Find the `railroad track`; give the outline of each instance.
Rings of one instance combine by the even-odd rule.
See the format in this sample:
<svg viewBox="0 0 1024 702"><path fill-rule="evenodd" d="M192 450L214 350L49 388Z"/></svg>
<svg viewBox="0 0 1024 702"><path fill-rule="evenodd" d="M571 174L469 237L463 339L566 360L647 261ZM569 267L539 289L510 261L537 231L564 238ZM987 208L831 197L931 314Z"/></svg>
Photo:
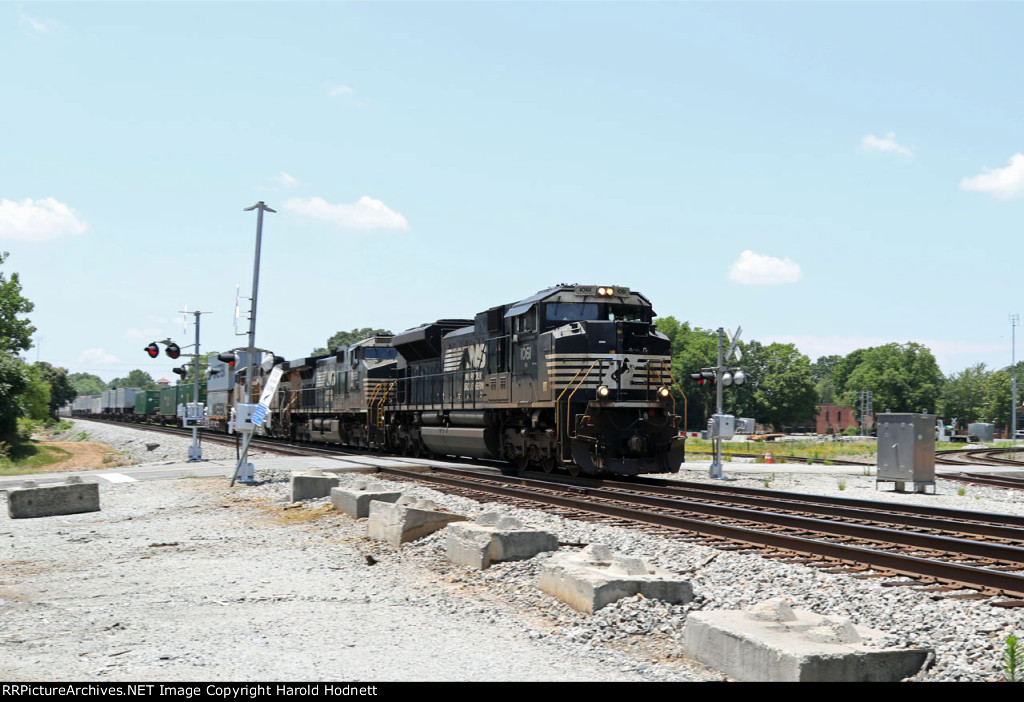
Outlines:
<svg viewBox="0 0 1024 702"><path fill-rule="evenodd" d="M479 499L481 494L558 512L570 518L602 521L621 526L644 526L684 538L710 540L716 548L770 550L772 557L788 558L816 566L856 571L873 570L872 575L911 577L921 584L945 590L971 589L983 597L1002 595L1016 598L1006 606L1024 606L1024 517L746 488L718 484L688 483L659 479L639 479L630 481L502 476L470 469L432 467L428 474L384 467L379 472L396 478L428 483ZM296 454L339 454L340 450L306 446L287 446L269 441L265 449ZM204 439L234 443L234 437L204 435ZM963 473L974 482L979 477Z"/></svg>
<svg viewBox="0 0 1024 702"><path fill-rule="evenodd" d="M765 491L688 483L668 485L672 481L556 481L492 475L462 469L438 468L424 474L388 468L381 473L408 480L424 481L466 494L497 496L520 503L525 501L572 518L596 519L622 526L643 525L669 531L685 538L710 538L716 548L771 550L773 557L784 557L817 566L852 571L871 569L879 576L904 576L944 591L970 589L977 597L1008 596L1015 599L1002 605L1024 607L1024 517Z"/></svg>

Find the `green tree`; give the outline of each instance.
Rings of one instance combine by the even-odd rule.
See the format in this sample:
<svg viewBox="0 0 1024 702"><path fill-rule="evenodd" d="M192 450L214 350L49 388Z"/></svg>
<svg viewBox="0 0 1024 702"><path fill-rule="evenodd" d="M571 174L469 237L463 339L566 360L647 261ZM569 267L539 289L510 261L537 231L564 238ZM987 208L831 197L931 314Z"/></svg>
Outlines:
<svg viewBox="0 0 1024 702"><path fill-rule="evenodd" d="M101 393L108 388L107 384L100 378L95 375L83 372L70 374L69 379L77 395L95 395Z"/></svg>
<svg viewBox="0 0 1024 702"><path fill-rule="evenodd" d="M700 385L689 378L690 374L717 363L717 336L715 332L698 328L693 330L687 322L681 322L670 316L656 320L656 327L669 338L671 345L672 361L671 368L673 376L686 394L685 404L688 430L706 428L708 419L714 411L716 398L714 386L709 384ZM677 403L685 402L679 395L674 387L672 391L677 397ZM677 412L682 413L682 408L677 404Z"/></svg>
<svg viewBox="0 0 1024 702"><path fill-rule="evenodd" d="M29 380L25 364L17 357L9 353L0 351L0 440L10 442L15 440L17 435L17 418L23 413L20 398L27 388Z"/></svg>
<svg viewBox="0 0 1024 702"><path fill-rule="evenodd" d="M19 398L21 415L37 421L44 421L50 417L50 384L45 378L39 366L24 366L24 371L27 378L27 383Z"/></svg>
<svg viewBox="0 0 1024 702"><path fill-rule="evenodd" d="M836 387L834 379L835 369L844 358L839 355L820 356L811 366L811 372L821 403L834 403L836 394Z"/></svg>
<svg viewBox="0 0 1024 702"><path fill-rule="evenodd" d="M133 369L125 378L116 378L110 382L110 388L140 388L144 390L151 390L160 388L153 379L150 374L140 369Z"/></svg>
<svg viewBox="0 0 1024 702"><path fill-rule="evenodd" d="M988 386L992 378L993 373L987 369L985 363L979 363L960 372L950 375L945 381L937 406L937 412L947 423L955 416L960 424L979 421L985 414L988 402Z"/></svg>
<svg viewBox="0 0 1024 702"><path fill-rule="evenodd" d="M58 409L74 399L78 394L69 378L66 368L55 367L46 362L39 362L34 365L40 372L50 388L49 409L49 414L54 417Z"/></svg>
<svg viewBox="0 0 1024 702"><path fill-rule="evenodd" d="M855 350L836 366L834 377L843 401L853 406L858 391L871 391L873 395L873 405L875 412L934 412L944 383L944 378L932 353L928 348L918 343L910 342L903 344L893 343L882 346Z"/></svg>
<svg viewBox="0 0 1024 702"><path fill-rule="evenodd" d="M1012 366L992 372L986 385L985 402L984 409L981 415L982 421L991 422L995 424L997 428L1009 428L1012 416ZM1018 405L1018 421L1024 419L1024 414L1019 407L1024 399L1024 388L1021 383L1024 378L1024 361L1016 363L1016 375L1018 383L1017 397Z"/></svg>
<svg viewBox="0 0 1024 702"><path fill-rule="evenodd" d="M28 320L18 316L31 312L34 308L34 304L21 295L21 287L18 273L12 273L9 280L0 272L0 349L13 353L29 349L32 344L31 338L36 329ZM0 266L5 262L9 254L5 251L0 257Z"/></svg>
<svg viewBox="0 0 1024 702"><path fill-rule="evenodd" d="M327 340L326 347L318 347L311 352L311 355L325 355L339 348L376 335L392 335L392 332L382 329L363 328L361 329L354 329L348 332L342 331L337 332Z"/></svg>
<svg viewBox="0 0 1024 702"><path fill-rule="evenodd" d="M743 359L740 365L749 378L743 386L725 388L724 393L726 410L737 416L751 417L762 423L771 425L776 431L784 431L815 416L818 396L809 358L799 352L794 345L777 343L764 345L755 340L743 346Z"/></svg>

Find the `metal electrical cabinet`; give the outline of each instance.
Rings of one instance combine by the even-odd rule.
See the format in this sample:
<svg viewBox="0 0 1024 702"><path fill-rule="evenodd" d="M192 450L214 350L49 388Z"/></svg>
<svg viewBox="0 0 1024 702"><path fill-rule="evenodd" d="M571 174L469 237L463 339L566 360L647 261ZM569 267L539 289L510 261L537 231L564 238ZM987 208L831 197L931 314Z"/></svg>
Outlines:
<svg viewBox="0 0 1024 702"><path fill-rule="evenodd" d="M896 491L903 491L908 482L916 492L923 492L928 484L935 490L935 414L893 413L877 414L877 457L878 465L876 483L885 482L895 482Z"/></svg>

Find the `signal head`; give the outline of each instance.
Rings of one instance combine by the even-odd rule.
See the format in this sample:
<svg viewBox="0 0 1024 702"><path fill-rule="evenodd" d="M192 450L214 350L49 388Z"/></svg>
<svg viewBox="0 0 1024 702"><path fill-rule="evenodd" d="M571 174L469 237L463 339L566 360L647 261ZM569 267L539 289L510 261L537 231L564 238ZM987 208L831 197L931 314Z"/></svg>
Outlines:
<svg viewBox="0 0 1024 702"><path fill-rule="evenodd" d="M219 353L217 357L220 362L227 363L233 369L238 360L238 354L232 351L233 352L225 352Z"/></svg>
<svg viewBox="0 0 1024 702"><path fill-rule="evenodd" d="M176 343L172 342L167 345L165 352L170 359L175 359L179 358L181 352L179 347Z"/></svg>
<svg viewBox="0 0 1024 702"><path fill-rule="evenodd" d="M150 358L156 358L159 354L159 348L156 343L157 342L153 342L144 348L144 349Z"/></svg>
<svg viewBox="0 0 1024 702"><path fill-rule="evenodd" d="M183 367L178 367L171 370L180 376L183 381L187 375L187 370Z"/></svg>

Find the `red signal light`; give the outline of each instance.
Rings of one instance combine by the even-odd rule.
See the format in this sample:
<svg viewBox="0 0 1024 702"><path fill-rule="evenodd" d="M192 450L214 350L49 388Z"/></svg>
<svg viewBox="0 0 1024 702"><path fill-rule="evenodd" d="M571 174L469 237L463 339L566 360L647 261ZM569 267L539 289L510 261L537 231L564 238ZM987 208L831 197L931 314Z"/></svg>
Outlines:
<svg viewBox="0 0 1024 702"><path fill-rule="evenodd" d="M180 348L177 344L172 342L173 343L168 344L165 352L170 359L175 359L179 358L180 354Z"/></svg>
<svg viewBox="0 0 1024 702"><path fill-rule="evenodd" d="M155 342L153 342L144 348L144 349L150 358L156 358L159 354L159 348Z"/></svg>

